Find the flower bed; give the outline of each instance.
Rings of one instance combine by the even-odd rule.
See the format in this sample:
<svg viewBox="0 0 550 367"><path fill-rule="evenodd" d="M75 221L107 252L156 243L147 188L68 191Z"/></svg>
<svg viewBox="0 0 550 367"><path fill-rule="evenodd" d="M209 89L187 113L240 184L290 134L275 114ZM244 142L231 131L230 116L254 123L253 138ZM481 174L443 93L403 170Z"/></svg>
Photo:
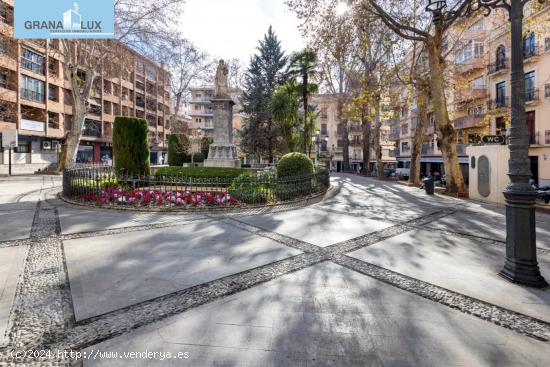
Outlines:
<svg viewBox="0 0 550 367"><path fill-rule="evenodd" d="M221 177L209 178L142 176L127 176L115 174L110 166L75 166L65 170L63 178L63 197L73 202L94 206L127 208L169 210L220 209L274 204L291 200L298 200L325 192L329 186L329 175L327 171L320 171L314 174L296 177L275 178L272 172L262 172L255 175L245 172L234 178Z"/></svg>

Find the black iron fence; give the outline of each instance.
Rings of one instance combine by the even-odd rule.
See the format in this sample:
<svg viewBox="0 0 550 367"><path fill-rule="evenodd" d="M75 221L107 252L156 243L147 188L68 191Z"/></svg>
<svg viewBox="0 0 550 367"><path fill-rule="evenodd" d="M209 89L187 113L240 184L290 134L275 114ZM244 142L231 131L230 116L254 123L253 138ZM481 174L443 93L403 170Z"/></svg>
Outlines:
<svg viewBox="0 0 550 367"><path fill-rule="evenodd" d="M72 201L90 205L109 207L127 207L147 209L222 209L266 205L297 200L325 192L329 187L329 172L325 169L320 169L313 175L277 178L269 171L252 172L232 178L199 178L195 177L151 175L143 176L123 175L115 173L112 166L100 165L77 165L65 169L63 177L63 196Z"/></svg>

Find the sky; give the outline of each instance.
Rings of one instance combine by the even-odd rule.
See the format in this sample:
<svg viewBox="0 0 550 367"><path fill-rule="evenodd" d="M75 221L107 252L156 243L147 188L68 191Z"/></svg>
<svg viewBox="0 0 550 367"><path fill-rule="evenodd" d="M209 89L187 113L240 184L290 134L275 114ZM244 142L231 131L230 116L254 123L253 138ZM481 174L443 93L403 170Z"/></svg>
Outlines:
<svg viewBox="0 0 550 367"><path fill-rule="evenodd" d="M287 54L304 48L304 43L297 28L299 23L295 15L288 10L283 0L186 0L181 21L181 28L183 35L197 46L217 58L227 59L238 58L247 66L250 56L254 54L259 41L271 25L282 44L283 49Z"/></svg>

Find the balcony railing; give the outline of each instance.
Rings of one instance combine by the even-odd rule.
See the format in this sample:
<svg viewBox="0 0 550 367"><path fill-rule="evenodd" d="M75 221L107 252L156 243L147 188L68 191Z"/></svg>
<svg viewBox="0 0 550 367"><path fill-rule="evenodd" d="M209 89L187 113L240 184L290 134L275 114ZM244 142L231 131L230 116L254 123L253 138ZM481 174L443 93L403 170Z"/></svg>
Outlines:
<svg viewBox="0 0 550 367"><path fill-rule="evenodd" d="M493 99L488 102L488 105L489 109L493 109L506 108L510 106L510 98L508 97L498 97L500 98Z"/></svg>
<svg viewBox="0 0 550 367"><path fill-rule="evenodd" d="M496 62L491 63L487 65L488 73L489 75L497 73L508 70L509 66L509 61L508 59L504 59Z"/></svg>
<svg viewBox="0 0 550 367"><path fill-rule="evenodd" d="M526 89L525 92L525 102L527 103L534 102L538 101L539 94L538 93L538 88L533 88L529 89Z"/></svg>
<svg viewBox="0 0 550 367"><path fill-rule="evenodd" d="M476 70L483 69L485 66L484 59L481 57L477 57L466 61L456 63L456 68L458 73L464 73Z"/></svg>
<svg viewBox="0 0 550 367"><path fill-rule="evenodd" d="M456 91L455 96L455 101L458 103L467 102L476 99L483 99L487 98L487 89L484 87L481 87L477 88L470 88Z"/></svg>
<svg viewBox="0 0 550 367"><path fill-rule="evenodd" d="M540 48L537 44L537 46L526 48L524 50L524 60L528 60L540 55Z"/></svg>
<svg viewBox="0 0 550 367"><path fill-rule="evenodd" d="M479 127L480 123L484 120L485 116L485 114L481 114L477 115L469 115L457 118L458 119L453 120L453 125L455 129L464 129L468 128Z"/></svg>
<svg viewBox="0 0 550 367"><path fill-rule="evenodd" d="M434 147L430 144L423 144L421 150L421 154L424 155L433 155L434 153Z"/></svg>

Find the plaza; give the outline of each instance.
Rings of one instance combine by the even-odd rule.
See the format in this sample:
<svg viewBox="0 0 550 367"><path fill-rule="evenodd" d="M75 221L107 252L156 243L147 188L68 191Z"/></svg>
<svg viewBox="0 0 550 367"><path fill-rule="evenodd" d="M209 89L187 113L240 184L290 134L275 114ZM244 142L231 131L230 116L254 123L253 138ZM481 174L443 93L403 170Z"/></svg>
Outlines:
<svg viewBox="0 0 550 367"><path fill-rule="evenodd" d="M0 308L1 362L10 365L9 351L26 349L81 352L83 366L284 366L547 366L550 362L550 290L529 288L510 283L498 276L504 260L505 248L504 207L440 195L428 196L423 191L394 182L343 174L333 175L329 192L312 202L216 213L170 214L120 211L71 205L59 199L60 179L54 176L23 176L0 179L0 234L0 260L1 289ZM537 212L537 250L541 274L550 277L550 215ZM68 365L75 360L44 357L42 365Z"/></svg>

